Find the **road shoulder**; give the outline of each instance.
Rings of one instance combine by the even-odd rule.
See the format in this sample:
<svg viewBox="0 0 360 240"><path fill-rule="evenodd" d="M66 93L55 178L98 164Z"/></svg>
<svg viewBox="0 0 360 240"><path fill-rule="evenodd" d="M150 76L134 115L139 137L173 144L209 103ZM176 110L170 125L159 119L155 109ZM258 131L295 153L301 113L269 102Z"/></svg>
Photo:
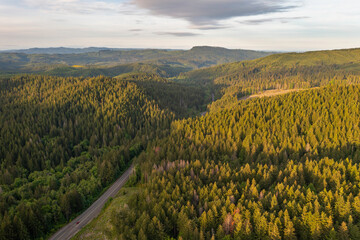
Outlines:
<svg viewBox="0 0 360 240"><path fill-rule="evenodd" d="M129 200L129 198L140 191L140 188L136 187L123 187L115 197L111 200L106 203L102 210L100 214L95 218L81 230L71 239L76 240L109 239L113 239L116 237L112 235L113 226L111 223L111 216L113 212L118 212Z"/></svg>

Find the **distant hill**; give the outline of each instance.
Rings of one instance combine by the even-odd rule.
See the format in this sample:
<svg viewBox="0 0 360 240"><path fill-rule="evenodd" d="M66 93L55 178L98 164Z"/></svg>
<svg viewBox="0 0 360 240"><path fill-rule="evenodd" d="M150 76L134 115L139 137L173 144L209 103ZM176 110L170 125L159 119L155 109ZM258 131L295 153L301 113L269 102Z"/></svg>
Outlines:
<svg viewBox="0 0 360 240"><path fill-rule="evenodd" d="M337 70L343 70L355 72L360 71L360 48L358 49L350 49L326 51L319 51L300 53L289 53L275 54L250 61L235 62L207 68L191 71L185 74L184 77L194 80L213 80L220 77L231 77L232 75L245 72L255 76L258 73L262 73L272 71L277 71L287 69L296 69L310 67L332 66Z"/></svg>
<svg viewBox="0 0 360 240"><path fill-rule="evenodd" d="M259 58L270 55L276 53L274 52L254 51L254 50L232 49L228 49L220 47L196 46L198 47L194 47L190 50L185 52L185 53L188 57L193 56L206 56L211 57L215 55L221 56L226 59L226 58L230 59L230 58L234 59L249 60Z"/></svg>
<svg viewBox="0 0 360 240"><path fill-rule="evenodd" d="M67 65L55 66L54 68L44 71L43 74L47 75L69 77L71 76L76 77L82 76L84 77L105 76L114 77L122 74L131 73L147 73L160 75L162 77L173 77L178 75L183 72L191 70L192 69L180 66L176 66L172 67L168 65L158 65L150 63L130 63L128 64L123 64L116 66L111 67L103 66L105 67L93 66L82 66L78 65L68 66Z"/></svg>
<svg viewBox="0 0 360 240"><path fill-rule="evenodd" d="M189 50L163 50L151 49L133 50L101 49L97 48L81 49L78 51L93 51L91 52L64 54L65 51L74 51L74 49L68 50L60 48L51 50L45 48L43 51L48 53L52 52L55 54L40 54L41 50L27 50L37 52L38 54L27 54L26 52L6 52L0 53L0 72L4 73L15 72L38 72L50 70L57 66L61 67L84 66L111 67L124 64L137 63L144 63L160 65L167 65L171 67L180 67L187 71L200 68L213 66L220 64L245 60L249 60L267 56L274 53L268 52L263 52L247 50L233 50L215 47L195 47ZM61 54L57 53L54 52L61 52Z"/></svg>
<svg viewBox="0 0 360 240"><path fill-rule="evenodd" d="M0 53L15 53L36 54L75 54L84 53L97 52L105 50L132 50L134 49L120 48L114 48L98 47L78 48L57 47L52 47L50 48L40 48L20 49L8 50L0 51Z"/></svg>
<svg viewBox="0 0 360 240"><path fill-rule="evenodd" d="M271 89L283 89L308 88L328 85L330 83L340 82L355 83L359 82L360 72L360 49L345 49L343 50L319 51L300 53L290 53L276 54L253 60L224 64L212 67L195 70L183 73L179 77L179 81L183 81L194 84L203 85L208 87L217 100L221 98L221 102L216 102L211 109L215 108L220 109L227 105L234 103L239 98L243 96L256 93L259 91Z"/></svg>

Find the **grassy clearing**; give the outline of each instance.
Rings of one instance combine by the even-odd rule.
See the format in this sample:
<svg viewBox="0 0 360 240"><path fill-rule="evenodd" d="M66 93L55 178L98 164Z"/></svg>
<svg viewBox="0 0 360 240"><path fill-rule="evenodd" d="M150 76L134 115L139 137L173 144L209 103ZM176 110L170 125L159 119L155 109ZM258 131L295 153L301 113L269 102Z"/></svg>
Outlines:
<svg viewBox="0 0 360 240"><path fill-rule="evenodd" d="M113 227L110 220L111 219L111 215L114 211L118 211L122 206L128 202L130 197L140 191L140 188L136 187L123 187L116 196L116 197L106 203L102 211L97 218L92 221L86 226L78 233L71 239L76 240L90 240L95 239L93 240L102 239L116 239L111 234Z"/></svg>
<svg viewBox="0 0 360 240"><path fill-rule="evenodd" d="M80 65L72 65L73 68L84 68L86 66Z"/></svg>
<svg viewBox="0 0 360 240"><path fill-rule="evenodd" d="M280 95L286 94L292 92L296 92L301 91L308 90L310 89L276 89L272 90L267 90L260 92L256 94L245 96L240 98L239 100L245 100L253 98L257 98L268 97ZM312 89L316 89L319 87L315 87L313 88L309 88Z"/></svg>

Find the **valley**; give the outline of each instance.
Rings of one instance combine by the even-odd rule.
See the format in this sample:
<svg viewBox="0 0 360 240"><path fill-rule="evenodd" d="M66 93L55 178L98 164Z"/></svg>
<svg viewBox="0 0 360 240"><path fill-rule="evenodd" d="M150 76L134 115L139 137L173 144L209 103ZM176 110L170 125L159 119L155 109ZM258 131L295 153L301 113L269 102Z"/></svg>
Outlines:
<svg viewBox="0 0 360 240"><path fill-rule="evenodd" d="M11 64L0 78L0 239L166 239L347 239L358 239L360 235L360 192L359 188L360 134L360 70L358 49L296 53L267 54L249 51L248 60L238 59L242 52L222 49L198 47L189 51L145 50L103 50L87 53L45 54L43 59L68 58L66 65L54 68L28 68L28 63ZM103 53L105 58L115 62L83 64L90 55L98 62ZM126 61L143 53L144 58L137 62L120 63L114 55ZM170 59L176 59L176 63L169 64ZM28 57L40 57L31 53Z"/></svg>

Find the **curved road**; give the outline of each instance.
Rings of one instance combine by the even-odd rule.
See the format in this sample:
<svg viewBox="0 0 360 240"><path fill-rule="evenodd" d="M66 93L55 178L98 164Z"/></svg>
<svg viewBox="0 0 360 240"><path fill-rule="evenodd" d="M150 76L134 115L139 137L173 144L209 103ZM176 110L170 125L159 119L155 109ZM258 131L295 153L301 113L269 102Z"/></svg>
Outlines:
<svg viewBox="0 0 360 240"><path fill-rule="evenodd" d="M133 170L133 165L127 169L117 181L98 199L85 211L71 222L62 228L52 236L48 239L53 240L67 240L71 238L86 225L100 213L104 205L110 197L114 197L122 187L127 181Z"/></svg>

